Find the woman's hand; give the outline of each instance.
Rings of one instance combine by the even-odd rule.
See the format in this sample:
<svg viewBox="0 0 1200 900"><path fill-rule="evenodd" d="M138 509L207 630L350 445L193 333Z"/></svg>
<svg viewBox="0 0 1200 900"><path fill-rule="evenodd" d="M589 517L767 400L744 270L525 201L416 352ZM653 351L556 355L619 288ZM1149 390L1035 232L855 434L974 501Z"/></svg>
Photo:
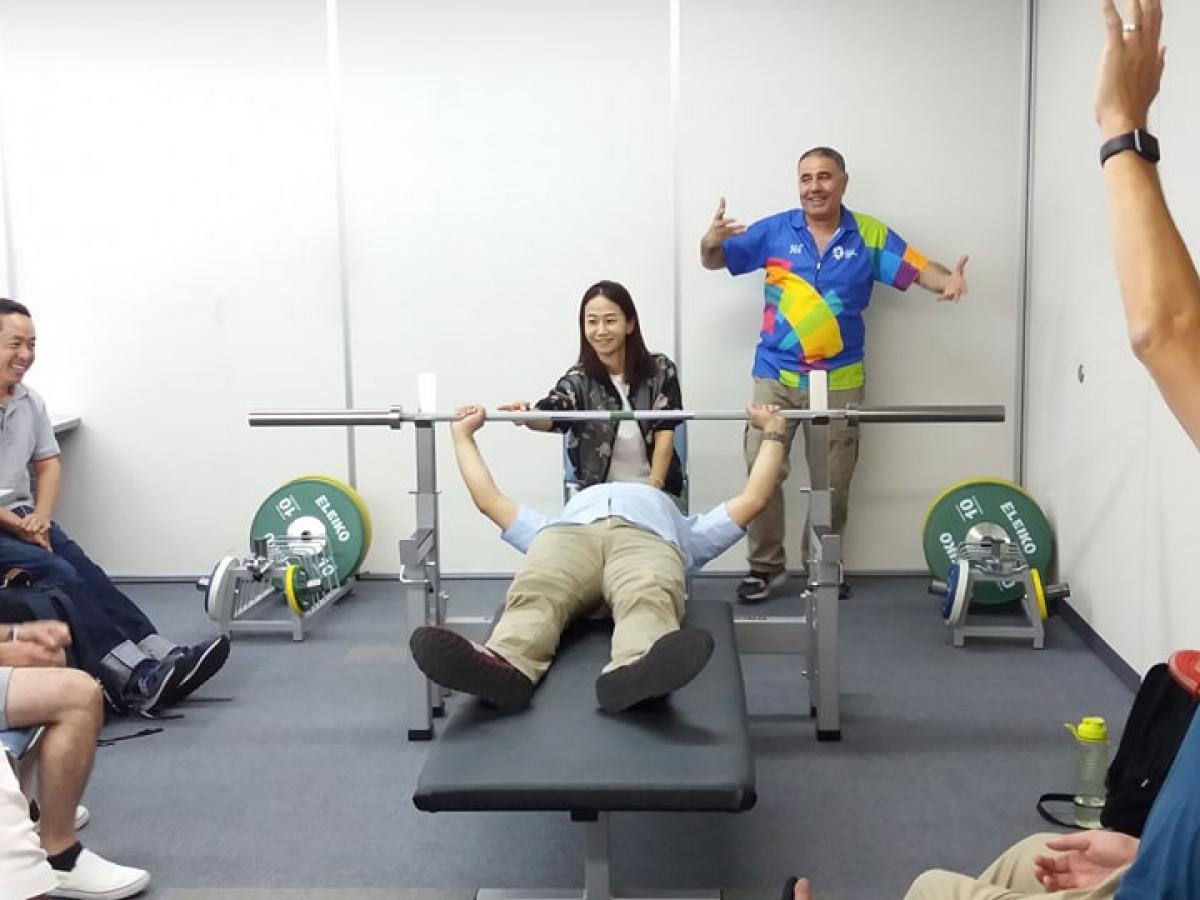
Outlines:
<svg viewBox="0 0 1200 900"><path fill-rule="evenodd" d="M528 412L531 408L531 404L526 401L517 401L499 405L497 409L501 411L510 412ZM515 426L520 427L527 424L527 422L521 421L513 421Z"/></svg>

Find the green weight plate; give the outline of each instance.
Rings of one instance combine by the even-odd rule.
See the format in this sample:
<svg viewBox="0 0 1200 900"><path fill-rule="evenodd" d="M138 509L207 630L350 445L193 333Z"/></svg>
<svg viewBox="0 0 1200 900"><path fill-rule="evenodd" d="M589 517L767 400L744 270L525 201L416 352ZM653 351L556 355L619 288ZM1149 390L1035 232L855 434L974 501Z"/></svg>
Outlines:
<svg viewBox="0 0 1200 900"><path fill-rule="evenodd" d="M979 478L958 483L943 491L931 504L926 514L923 529L923 546L925 558L935 579L945 580L957 555L957 548L973 531L972 538L1002 530L1022 550L1029 565L1045 572L1053 560L1053 534L1044 515L1031 496L1017 485L998 478ZM975 582L972 591L972 603L999 604L1021 599L1025 593L1023 581L1018 579L1011 583Z"/></svg>
<svg viewBox="0 0 1200 900"><path fill-rule="evenodd" d="M330 476L320 475L307 475L295 480L317 480L332 485L350 497L359 511L365 526L362 554L355 567L355 571L360 567L368 552L372 541L372 521L368 510L360 495L348 484Z"/></svg>
<svg viewBox="0 0 1200 900"><path fill-rule="evenodd" d="M261 505L254 518L250 533L251 539L271 534L280 537L322 536L326 538L336 567L339 582L344 583L355 571L365 556L368 527L360 509L361 501L345 486L320 478L301 478L288 483L271 494Z"/></svg>

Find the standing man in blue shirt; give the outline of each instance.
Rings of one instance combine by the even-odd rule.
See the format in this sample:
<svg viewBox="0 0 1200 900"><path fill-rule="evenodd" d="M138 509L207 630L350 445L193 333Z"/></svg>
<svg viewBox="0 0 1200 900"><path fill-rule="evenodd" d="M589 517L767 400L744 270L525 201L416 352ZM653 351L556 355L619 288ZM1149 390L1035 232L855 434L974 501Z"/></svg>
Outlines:
<svg viewBox="0 0 1200 900"><path fill-rule="evenodd" d="M746 525L764 509L778 479L783 457L785 422L774 405L748 407L750 422L763 435L761 448L742 492L703 515L683 517L671 496L649 485L630 482L599 483L579 491L556 517L549 518L517 503L498 490L473 438L484 422L485 410L478 406L463 407L452 427L456 461L475 506L502 530L501 538L528 555L509 588L503 610L486 645L478 645L443 627L417 627L410 641L415 662L428 678L445 687L472 694L505 711L517 711L529 705L535 686L552 663L561 634L570 622L606 605L614 621L611 658L596 682L597 703L607 712L619 712L642 701L671 693L691 681L704 668L713 649L712 636L700 629L680 627L685 611L685 571L699 569L742 537Z"/></svg>
<svg viewBox="0 0 1200 900"><path fill-rule="evenodd" d="M865 331L863 317L876 281L904 291L914 282L946 301L958 301L967 291L964 255L952 271L924 256L878 219L845 208L841 202L849 181L843 156L831 147L814 147L801 155L798 165L800 208L777 213L746 227L726 215L724 197L701 241L701 262L706 269L727 269L734 276L761 269L765 271L763 319L753 367L753 403L773 403L785 408L808 408L808 373L816 369L829 372L829 406L837 409L863 400ZM748 574L738 587L738 597L745 602L763 601L786 576L782 482L788 477L790 449L797 422L789 421L785 434L785 459L779 483L765 512L748 528ZM847 515L848 491L858 453L858 424L842 420L831 423L829 433L829 467L834 531L842 535ZM748 468L756 457L762 433L751 424L745 435L745 455ZM808 528L804 528L803 549L807 560ZM843 597L849 592L843 580Z"/></svg>

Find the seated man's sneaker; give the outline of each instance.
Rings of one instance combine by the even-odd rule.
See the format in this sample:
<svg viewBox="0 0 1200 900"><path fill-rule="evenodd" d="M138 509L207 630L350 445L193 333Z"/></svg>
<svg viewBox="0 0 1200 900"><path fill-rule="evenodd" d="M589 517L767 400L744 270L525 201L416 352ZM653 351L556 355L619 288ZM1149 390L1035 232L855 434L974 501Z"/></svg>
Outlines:
<svg viewBox="0 0 1200 900"><path fill-rule="evenodd" d="M643 656L633 662L602 674L596 681L596 694L600 707L606 712L620 712L642 701L664 696L686 685L701 672L713 652L714 642L708 631L692 628L683 628L660 637Z"/></svg>
<svg viewBox="0 0 1200 900"><path fill-rule="evenodd" d="M499 655L446 628L422 625L415 630L410 640L412 655L419 669L430 679L441 686L473 695L505 712L516 712L529 706L534 688L533 682Z"/></svg>
<svg viewBox="0 0 1200 900"><path fill-rule="evenodd" d="M54 872L59 880L59 886L49 892L48 897L59 898L73 898L77 900L120 900L140 894L149 884L149 874L144 870L118 865L109 861L87 849L83 849L71 870Z"/></svg>
<svg viewBox="0 0 1200 900"><path fill-rule="evenodd" d="M122 701L135 711L144 715L153 715L166 706L169 699L177 692L184 673L178 664L178 657L172 656L164 660L146 660L139 664L124 691Z"/></svg>
<svg viewBox="0 0 1200 900"><path fill-rule="evenodd" d="M76 831L82 829L90 820L90 812L86 806L80 804L76 806L74 821L74 827ZM36 799L31 799L29 805L29 817L34 824L35 830L40 831L40 822L41 818L40 805Z"/></svg>
<svg viewBox="0 0 1200 900"><path fill-rule="evenodd" d="M1200 697L1200 650L1189 649L1177 651L1170 656L1168 662L1169 671L1176 682L1181 686L1193 697Z"/></svg>
<svg viewBox="0 0 1200 900"><path fill-rule="evenodd" d="M740 582L737 591L737 598L743 602L758 602L768 599L772 589L783 584L787 578L787 570L780 570L774 573L759 572L751 570Z"/></svg>
<svg viewBox="0 0 1200 900"><path fill-rule="evenodd" d="M181 673L178 686L175 692L164 700L164 705L172 705L182 701L214 676L222 667L228 658L230 649L230 640L226 635L222 635L216 638L182 648L172 654Z"/></svg>

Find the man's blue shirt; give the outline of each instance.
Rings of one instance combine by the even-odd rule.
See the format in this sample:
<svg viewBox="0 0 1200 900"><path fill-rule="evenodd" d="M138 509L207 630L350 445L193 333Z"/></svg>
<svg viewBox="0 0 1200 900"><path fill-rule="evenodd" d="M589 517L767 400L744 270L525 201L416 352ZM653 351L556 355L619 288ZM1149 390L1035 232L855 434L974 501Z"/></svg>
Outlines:
<svg viewBox="0 0 1200 900"><path fill-rule="evenodd" d="M662 491L648 485L623 482L596 484L578 492L557 516L550 518L521 504L516 520L500 534L504 540L523 553L527 552L537 534L545 528L581 525L614 516L655 534L677 547L684 555L688 570L697 570L738 541L746 532L729 517L725 502L703 515L682 516L672 498Z"/></svg>

